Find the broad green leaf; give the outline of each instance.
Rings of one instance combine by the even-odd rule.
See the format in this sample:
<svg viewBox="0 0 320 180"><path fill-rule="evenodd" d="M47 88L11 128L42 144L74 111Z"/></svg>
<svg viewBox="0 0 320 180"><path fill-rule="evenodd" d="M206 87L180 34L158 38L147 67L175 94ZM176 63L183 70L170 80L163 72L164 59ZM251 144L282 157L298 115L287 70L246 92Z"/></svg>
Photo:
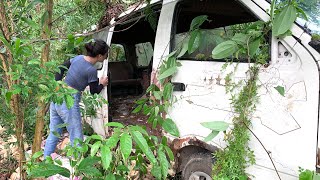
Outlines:
<svg viewBox="0 0 320 180"><path fill-rule="evenodd" d="M254 41L249 43L249 48L248 46L249 50L249 53L250 57L253 57L256 53L260 45L260 40L262 39L259 38L255 40Z"/></svg>
<svg viewBox="0 0 320 180"><path fill-rule="evenodd" d="M169 168L169 163L164 152L160 149L158 149L158 157L160 164L161 169L162 177L167 177L168 172Z"/></svg>
<svg viewBox="0 0 320 180"><path fill-rule="evenodd" d="M102 176L101 172L96 168L95 169L94 165L99 162L100 158L96 157L87 157L83 159L80 163L77 169L78 169L78 171L84 174L91 176Z"/></svg>
<svg viewBox="0 0 320 180"><path fill-rule="evenodd" d="M118 172L119 171L128 172L130 171L128 167L124 165L121 165L117 167Z"/></svg>
<svg viewBox="0 0 320 180"><path fill-rule="evenodd" d="M90 154L92 157L95 156L99 149L101 145L101 141L98 141L94 143L91 148L90 153Z"/></svg>
<svg viewBox="0 0 320 180"><path fill-rule="evenodd" d="M116 178L114 174L108 174L105 179L106 180L116 180Z"/></svg>
<svg viewBox="0 0 320 180"><path fill-rule="evenodd" d="M121 136L120 141L120 149L122 154L125 160L126 159L129 157L129 156L131 152L132 148L132 139L130 135L131 134L125 133L124 132Z"/></svg>
<svg viewBox="0 0 320 180"><path fill-rule="evenodd" d="M166 78L176 73L178 69L176 68L178 67L172 67L166 70L161 74L159 75L158 80L161 80Z"/></svg>
<svg viewBox="0 0 320 180"><path fill-rule="evenodd" d="M231 39L220 44L213 49L212 53L212 57L215 59L221 59L229 57L233 54L238 50L238 46L237 46L236 42L232 41Z"/></svg>
<svg viewBox="0 0 320 180"><path fill-rule="evenodd" d="M38 29L38 27L37 23L36 23L32 20L28 18L22 17L21 20L28 24L28 25L34 29Z"/></svg>
<svg viewBox="0 0 320 180"><path fill-rule="evenodd" d="M132 132L132 135L135 142L142 151L150 161L153 165L157 162L155 157L151 150L150 149L146 140L143 136L139 131L136 131Z"/></svg>
<svg viewBox="0 0 320 180"><path fill-rule="evenodd" d="M55 128L63 128L68 126L70 124L66 123L62 123L57 125L56 124Z"/></svg>
<svg viewBox="0 0 320 180"><path fill-rule="evenodd" d="M140 112L143 106L142 105L138 105L132 112L132 113L136 113Z"/></svg>
<svg viewBox="0 0 320 180"><path fill-rule="evenodd" d="M67 95L65 101L68 109L70 109L74 104L74 100L73 96L69 95Z"/></svg>
<svg viewBox="0 0 320 180"><path fill-rule="evenodd" d="M295 9L294 5L290 4L282 9L278 14L276 14L273 24L272 31L274 36L278 36L285 33L286 32L291 28L295 20L296 20L297 14L296 7Z"/></svg>
<svg viewBox="0 0 320 180"><path fill-rule="evenodd" d="M9 104L11 100L11 98L13 94L13 92L9 91L10 92L6 92L5 96L6 98L6 102Z"/></svg>
<svg viewBox="0 0 320 180"><path fill-rule="evenodd" d="M314 173L312 171L308 170L306 170L302 171L299 175L299 180L313 180L314 179L313 176Z"/></svg>
<svg viewBox="0 0 320 180"><path fill-rule="evenodd" d="M196 31L191 32L191 34L188 44L188 53L191 54L197 49L199 48L201 40L199 39L201 39L201 35L200 31L196 30Z"/></svg>
<svg viewBox="0 0 320 180"><path fill-rule="evenodd" d="M46 178L54 175L59 174L65 177L69 178L70 176L70 171L67 169L63 167L49 163L43 163L45 162L41 163L39 164L41 165L33 167L31 170L29 175L32 177L36 178L37 177L44 177Z"/></svg>
<svg viewBox="0 0 320 180"><path fill-rule="evenodd" d="M33 59L29 61L28 60L28 65L36 64L39 65L41 63L39 59Z"/></svg>
<svg viewBox="0 0 320 180"><path fill-rule="evenodd" d="M32 159L36 159L43 155L43 151L39 151L37 152L32 155Z"/></svg>
<svg viewBox="0 0 320 180"><path fill-rule="evenodd" d="M108 122L110 123L106 123L105 126L115 127L124 128L124 125L118 122Z"/></svg>
<svg viewBox="0 0 320 180"><path fill-rule="evenodd" d="M218 135L219 131L217 131L213 130L204 140L204 142L206 142L210 141L215 137Z"/></svg>
<svg viewBox="0 0 320 180"><path fill-rule="evenodd" d="M160 180L162 177L161 171L161 167L157 165L153 165L152 167L151 174L158 180Z"/></svg>
<svg viewBox="0 0 320 180"><path fill-rule="evenodd" d="M147 103L145 102L149 99L143 98L138 100L137 99L136 104L142 105L141 104Z"/></svg>
<svg viewBox="0 0 320 180"><path fill-rule="evenodd" d="M241 33L236 33L232 38L232 40L241 45L246 45L249 38L249 36L245 34Z"/></svg>
<svg viewBox="0 0 320 180"><path fill-rule="evenodd" d="M41 26L44 26L45 21L48 19L49 15L50 14L46 11L45 11L41 18Z"/></svg>
<svg viewBox="0 0 320 180"><path fill-rule="evenodd" d="M110 150L108 146L106 145L105 145L101 147L101 159L103 167L106 170L108 170L109 167L112 159L112 155Z"/></svg>
<svg viewBox="0 0 320 180"><path fill-rule="evenodd" d="M205 21L208 21L208 16L206 15L202 15L195 17L192 21L190 27L190 31L192 31L199 28Z"/></svg>
<svg viewBox="0 0 320 180"><path fill-rule="evenodd" d="M114 148L117 144L120 139L119 140L120 136L119 138L120 134L120 132L115 132L111 137L107 139L106 144L110 149Z"/></svg>
<svg viewBox="0 0 320 180"><path fill-rule="evenodd" d="M167 119L163 121L162 126L165 131L172 135L176 137L179 137L180 134L178 129L176 125L172 120L172 119L167 118Z"/></svg>
<svg viewBox="0 0 320 180"><path fill-rule="evenodd" d="M157 100L161 100L162 95L160 94L162 94L161 91L154 91L153 96L154 94L154 96Z"/></svg>
<svg viewBox="0 0 320 180"><path fill-rule="evenodd" d="M187 39L182 42L182 47L177 57L178 58L184 55L188 50L188 46L189 38L185 38Z"/></svg>
<svg viewBox="0 0 320 180"><path fill-rule="evenodd" d="M93 139L99 140L102 141L104 139L99 135L91 135L90 138Z"/></svg>
<svg viewBox="0 0 320 180"><path fill-rule="evenodd" d="M172 151L168 146L164 146L165 149L170 160L170 161L174 161L174 155Z"/></svg>
<svg viewBox="0 0 320 180"><path fill-rule="evenodd" d="M280 94L284 97L285 91L284 87L280 86L276 86L278 87L274 87L279 93Z"/></svg>
<svg viewBox="0 0 320 180"><path fill-rule="evenodd" d="M143 134L147 136L148 136L148 135L147 131L140 126L132 126L128 129L132 132L133 131L138 131Z"/></svg>
<svg viewBox="0 0 320 180"><path fill-rule="evenodd" d="M163 91L163 96L165 100L169 100L170 99L172 95L173 87L172 83L166 83L166 84Z"/></svg>
<svg viewBox="0 0 320 180"><path fill-rule="evenodd" d="M210 122L205 122L199 123L203 126L211 130L216 131L224 131L229 127L229 123L228 123L221 121L212 121Z"/></svg>

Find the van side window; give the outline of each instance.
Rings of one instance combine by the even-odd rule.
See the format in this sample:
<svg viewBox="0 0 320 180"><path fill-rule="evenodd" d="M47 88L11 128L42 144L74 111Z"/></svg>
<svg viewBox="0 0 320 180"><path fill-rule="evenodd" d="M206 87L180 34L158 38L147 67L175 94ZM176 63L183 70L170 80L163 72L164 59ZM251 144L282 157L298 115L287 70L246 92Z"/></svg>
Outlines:
<svg viewBox="0 0 320 180"><path fill-rule="evenodd" d="M145 42L147 43L140 43L135 45L135 49L137 58L137 65L141 67L145 67L149 65L150 62L153 55L153 50L152 46L150 42Z"/></svg>
<svg viewBox="0 0 320 180"><path fill-rule="evenodd" d="M109 54L109 62L122 62L126 61L125 50L123 46L124 45L118 44L111 44L111 46Z"/></svg>
<svg viewBox="0 0 320 180"><path fill-rule="evenodd" d="M190 36L189 30L192 20L196 17L202 15L208 15L209 23L208 21L204 22L200 28L201 38L196 38L196 40L200 45L198 49L191 54L185 53L185 55L178 59L185 60L204 60L223 61L227 61L222 59L217 60L212 58L212 50L219 44L227 39L230 39L233 35L241 30L241 28L246 28L246 24L255 22L260 20L252 14L241 4L235 0L215 1L184 0L180 2L176 7L175 11L175 15L171 42L170 47L171 51L177 50L183 46L183 44L188 43ZM238 58L241 59L241 56Z"/></svg>

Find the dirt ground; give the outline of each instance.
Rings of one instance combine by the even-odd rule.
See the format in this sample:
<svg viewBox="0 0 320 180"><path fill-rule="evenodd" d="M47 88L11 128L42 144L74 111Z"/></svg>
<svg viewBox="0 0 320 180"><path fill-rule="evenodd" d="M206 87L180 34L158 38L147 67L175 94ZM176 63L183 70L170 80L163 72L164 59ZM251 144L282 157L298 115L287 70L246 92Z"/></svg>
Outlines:
<svg viewBox="0 0 320 180"><path fill-rule="evenodd" d="M110 111L113 123L114 122L119 122L124 124L125 125L138 125L145 126L147 131L150 135L154 135L160 137L162 136L161 130L159 128L157 129L153 129L151 124L147 123L147 119L149 118L141 113L136 114L131 112L135 109L135 101L139 99L140 99L141 96L137 96L129 95L130 96L120 97L113 97L110 106Z"/></svg>

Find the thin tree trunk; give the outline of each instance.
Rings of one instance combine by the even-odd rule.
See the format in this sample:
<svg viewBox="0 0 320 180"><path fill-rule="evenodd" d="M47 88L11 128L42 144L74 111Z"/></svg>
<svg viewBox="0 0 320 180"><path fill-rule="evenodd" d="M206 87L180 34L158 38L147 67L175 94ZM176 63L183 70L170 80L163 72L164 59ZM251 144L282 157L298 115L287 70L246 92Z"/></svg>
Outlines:
<svg viewBox="0 0 320 180"><path fill-rule="evenodd" d="M33 154L36 152L41 150L41 145L43 132L44 126L44 117L46 113L47 106L43 101L39 100L38 101L38 109L36 117L36 124L35 131L32 148L32 152ZM46 10L48 13L48 17L45 22L42 28L42 35L41 35L43 39L47 39L50 38L52 26L52 16L53 4L53 0L48 0L46 3ZM50 41L47 41L42 51L41 58L41 66L43 67L45 63L49 61L50 47Z"/></svg>
<svg viewBox="0 0 320 180"><path fill-rule="evenodd" d="M17 93L11 97L10 104L10 108L15 117L15 132L17 140L18 149L19 155L18 164L19 162L20 174L20 179L26 179L26 175L24 170L23 169L23 164L25 160L24 149L24 141L23 137L24 131L24 116L23 111L22 111L20 106L21 102L20 97ZM10 91L14 84L19 84L19 80L13 80L10 74L9 73L9 67L12 65L13 61L13 56L11 51L7 47L6 55L1 55L0 58L2 62L3 69L5 72L5 77L7 85ZM7 41L10 42L11 39L10 34L10 26L12 30L14 25L10 25L6 15L7 15L4 4L4 0L0 0L0 25L1 31Z"/></svg>

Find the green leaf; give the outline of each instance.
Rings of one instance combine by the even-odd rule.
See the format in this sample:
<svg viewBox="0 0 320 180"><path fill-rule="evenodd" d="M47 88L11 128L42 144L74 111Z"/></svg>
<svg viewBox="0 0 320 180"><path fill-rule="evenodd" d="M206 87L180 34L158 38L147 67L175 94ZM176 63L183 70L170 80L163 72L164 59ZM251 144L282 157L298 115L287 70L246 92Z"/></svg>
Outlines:
<svg viewBox="0 0 320 180"><path fill-rule="evenodd" d="M185 38L187 39L184 41L183 40L182 48L179 53L177 57L178 58L184 55L188 50L188 46L189 38Z"/></svg>
<svg viewBox="0 0 320 180"><path fill-rule="evenodd" d="M130 171L128 167L124 165L121 165L117 167L118 172L119 171L128 172Z"/></svg>
<svg viewBox="0 0 320 180"><path fill-rule="evenodd" d="M199 123L203 126L211 130L216 131L224 131L229 127L229 123L227 123L223 121L212 121L210 122L205 122Z"/></svg>
<svg viewBox="0 0 320 180"><path fill-rule="evenodd" d="M154 94L154 96L157 100L161 100L162 95L161 91L154 91L153 96Z"/></svg>
<svg viewBox="0 0 320 180"><path fill-rule="evenodd" d="M223 42L218 45L213 49L212 53L212 57L215 59L221 59L226 58L230 56L235 53L238 49L237 43L231 40L229 40L224 42Z"/></svg>
<svg viewBox="0 0 320 180"><path fill-rule="evenodd" d="M178 67L172 67L166 70L161 74L159 75L158 80L161 80L166 78L176 73L178 69L176 68Z"/></svg>
<svg viewBox="0 0 320 180"><path fill-rule="evenodd" d="M83 159L80 163L77 169L78 169L79 172L90 176L102 176L101 172L96 168L94 166L100 159L97 157L87 157Z"/></svg>
<svg viewBox="0 0 320 180"><path fill-rule="evenodd" d="M12 47L8 41L1 35L3 34L0 34L0 40L12 53Z"/></svg>
<svg viewBox="0 0 320 180"><path fill-rule="evenodd" d="M136 113L140 112L143 106L142 105L138 105L132 112L132 113Z"/></svg>
<svg viewBox="0 0 320 180"><path fill-rule="evenodd" d="M103 167L106 170L108 170L109 167L112 159L112 155L108 145L105 145L101 147L101 159Z"/></svg>
<svg viewBox="0 0 320 180"><path fill-rule="evenodd" d="M13 94L13 92L9 91L10 92L6 92L5 96L6 98L6 102L9 104L11 100L11 98Z"/></svg>
<svg viewBox="0 0 320 180"><path fill-rule="evenodd" d="M37 152L32 155L32 159L36 159L43 155L43 151L39 151Z"/></svg>
<svg viewBox="0 0 320 180"><path fill-rule="evenodd" d="M61 128L67 127L69 124L67 123L62 123L55 126L56 129Z"/></svg>
<svg viewBox="0 0 320 180"><path fill-rule="evenodd" d="M152 164L156 164L156 159L154 155L150 149L146 140L143 136L139 131L133 131L132 134L134 140L138 146L150 161Z"/></svg>
<svg viewBox="0 0 320 180"><path fill-rule="evenodd" d="M165 131L172 135L176 137L179 137L180 134L178 129L176 125L172 120L172 119L167 118L167 119L163 121L162 126Z"/></svg>
<svg viewBox="0 0 320 180"><path fill-rule="evenodd" d="M161 171L161 167L157 165L153 165L155 166L152 166L151 174L158 180L161 179L162 176Z"/></svg>
<svg viewBox="0 0 320 180"><path fill-rule="evenodd" d="M69 110L73 105L74 103L74 99L73 96L69 95L67 95L65 101L66 101L66 105Z"/></svg>
<svg viewBox="0 0 320 180"><path fill-rule="evenodd" d="M200 42L200 40L201 36L200 31L196 30L196 31L191 32L191 36L188 43L188 53L191 54L197 49L199 48L201 40Z"/></svg>
<svg viewBox="0 0 320 180"><path fill-rule="evenodd" d="M140 126L132 126L128 129L132 132L133 131L138 131L143 134L147 136L148 136L148 135L147 131Z"/></svg>
<svg viewBox="0 0 320 180"><path fill-rule="evenodd" d="M108 122L110 123L106 123L105 126L115 127L124 128L124 125L118 122Z"/></svg>
<svg viewBox="0 0 320 180"><path fill-rule="evenodd" d="M249 38L248 35L241 33L236 33L232 38L232 40L241 45L246 45Z"/></svg>
<svg viewBox="0 0 320 180"><path fill-rule="evenodd" d="M38 26L35 22L28 18L22 17L21 16L21 20L28 24L28 25L34 29L38 29Z"/></svg>
<svg viewBox="0 0 320 180"><path fill-rule="evenodd" d="M117 144L120 139L119 140L120 132L115 132L117 133L114 133L111 137L107 139L106 144L110 149L114 148Z"/></svg>
<svg viewBox="0 0 320 180"><path fill-rule="evenodd" d="M192 21L190 27L190 31L192 31L199 28L205 21L208 21L208 16L206 15L202 15L195 17Z"/></svg>
<svg viewBox="0 0 320 180"><path fill-rule="evenodd" d="M292 4L285 7L277 14L276 15L273 24L272 31L274 36L278 36L288 31L292 26L295 20L296 20L297 14L296 8Z"/></svg>
<svg viewBox="0 0 320 180"><path fill-rule="evenodd" d="M33 59L29 61L28 60L28 65L32 65L35 64L39 65L41 63L39 59Z"/></svg>
<svg viewBox="0 0 320 180"><path fill-rule="evenodd" d="M91 148L90 153L90 154L92 157L95 156L101 145L101 141L98 141L94 143Z"/></svg>
<svg viewBox="0 0 320 180"><path fill-rule="evenodd" d="M102 141L104 139L99 135L91 135L90 138L93 139L99 140Z"/></svg>
<svg viewBox="0 0 320 180"><path fill-rule="evenodd" d="M70 176L70 171L67 169L54 164L46 163L42 162L44 163L40 163L39 166L35 166L35 167L31 169L30 174L30 176L35 178L38 177L44 177L46 178L54 175L59 174L65 177L69 178Z"/></svg>
<svg viewBox="0 0 320 180"><path fill-rule="evenodd" d="M167 177L168 172L169 168L169 163L164 152L160 149L158 149L158 157L160 164L161 169L162 177Z"/></svg>
<svg viewBox="0 0 320 180"><path fill-rule="evenodd" d="M250 57L253 57L256 53L260 45L260 40L262 39L259 38L255 40L254 41L249 43L249 53Z"/></svg>
<svg viewBox="0 0 320 180"><path fill-rule="evenodd" d="M204 142L206 142L210 141L215 137L218 135L219 131L217 131L213 130L204 140Z"/></svg>
<svg viewBox="0 0 320 180"><path fill-rule="evenodd" d="M116 180L116 178L114 174L108 174L105 179L108 180Z"/></svg>
<svg viewBox="0 0 320 180"><path fill-rule="evenodd" d="M132 139L130 135L131 134L125 133L124 132L121 136L120 141L120 149L122 154L125 160L126 159L127 159L131 153L132 147Z"/></svg>
<svg viewBox="0 0 320 180"><path fill-rule="evenodd" d="M279 93L280 94L284 97L285 91L284 87L280 86L276 86L278 87L274 87Z"/></svg>
<svg viewBox="0 0 320 180"><path fill-rule="evenodd" d="M170 99L172 95L173 87L172 83L166 83L166 84L163 91L163 96L165 100L169 100Z"/></svg>
<svg viewBox="0 0 320 180"><path fill-rule="evenodd" d="M51 132L53 133L53 135L59 138L62 136L56 131Z"/></svg>
<svg viewBox="0 0 320 180"><path fill-rule="evenodd" d="M308 18L306 14L303 9L302 9L298 7L296 7L297 12L301 15L301 17L307 21L308 21Z"/></svg>
<svg viewBox="0 0 320 180"><path fill-rule="evenodd" d="M313 177L312 179L313 175L313 172L309 170L305 170L299 174L299 180L313 180Z"/></svg>
<svg viewBox="0 0 320 180"><path fill-rule="evenodd" d="M41 27L43 27L46 20L48 19L49 15L48 11L45 11L41 18Z"/></svg>
<svg viewBox="0 0 320 180"><path fill-rule="evenodd" d="M168 146L164 146L165 149L170 160L170 161L174 161L174 155L172 151Z"/></svg>

